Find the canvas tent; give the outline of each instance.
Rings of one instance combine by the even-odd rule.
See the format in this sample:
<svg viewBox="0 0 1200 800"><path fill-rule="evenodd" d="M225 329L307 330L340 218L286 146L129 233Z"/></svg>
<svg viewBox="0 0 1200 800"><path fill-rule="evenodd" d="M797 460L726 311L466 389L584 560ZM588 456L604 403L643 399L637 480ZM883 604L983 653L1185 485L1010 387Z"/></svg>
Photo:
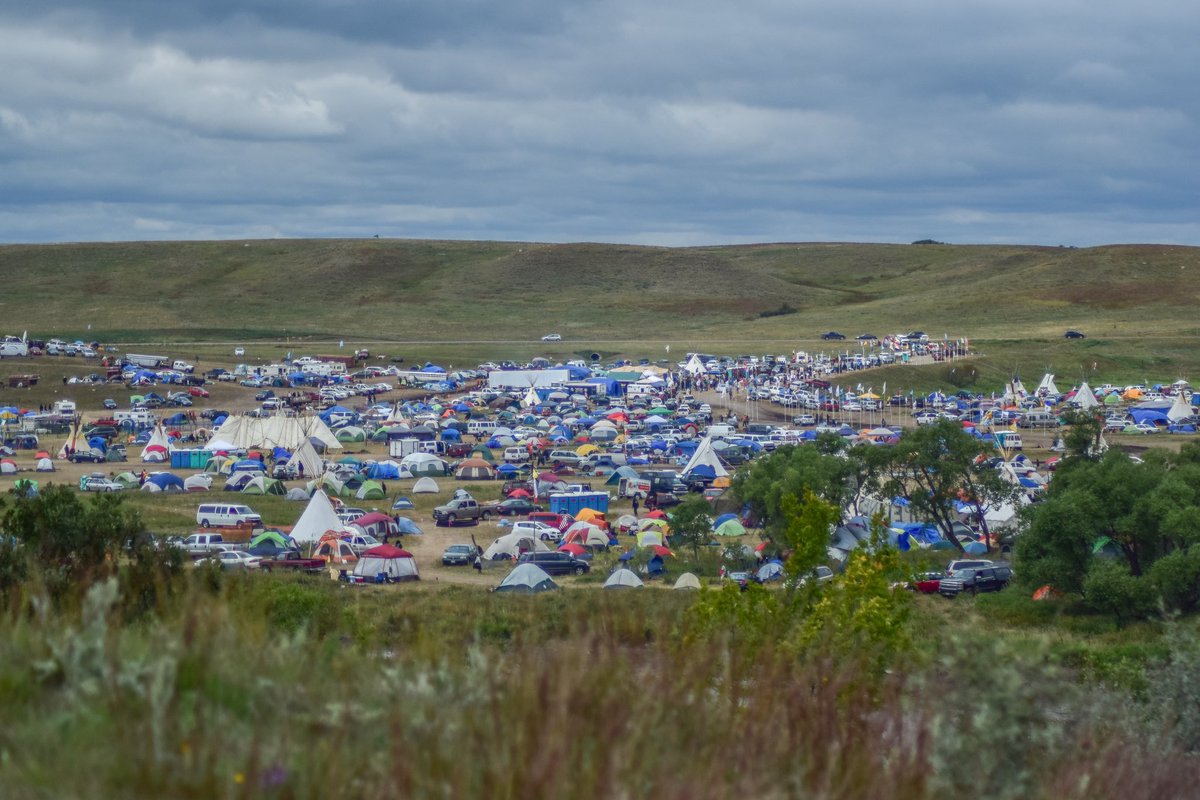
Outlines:
<svg viewBox="0 0 1200 800"><path fill-rule="evenodd" d="M342 527L342 522L337 516L327 495L322 491L318 489L311 497L307 506L292 530L292 537L299 543L317 542L323 535L330 531L340 531Z"/></svg>
<svg viewBox="0 0 1200 800"><path fill-rule="evenodd" d="M701 587L699 579L690 571L679 576L672 588L676 590L686 590L690 589L699 590Z"/></svg>
<svg viewBox="0 0 1200 800"><path fill-rule="evenodd" d="M304 476L315 477L323 471L324 463L314 448L311 442L306 438L296 449L293 454L286 463L286 469L299 474L302 466Z"/></svg>
<svg viewBox="0 0 1200 800"><path fill-rule="evenodd" d="M280 447L291 452L297 452L303 443L316 439L326 448L341 449L341 445L334 434L319 417L313 416L255 418L231 414L214 432L214 440L221 440L228 445L225 449L245 449L264 448L269 450ZM214 442L210 442L205 449L215 450Z"/></svg>
<svg viewBox="0 0 1200 800"><path fill-rule="evenodd" d="M440 490L437 484L431 477L424 477L417 480L412 487L413 494L430 493L436 493Z"/></svg>
<svg viewBox="0 0 1200 800"><path fill-rule="evenodd" d="M353 570L353 575L372 580L376 579L382 573L387 581L402 581L419 580L419 572L413 555L405 550L388 544L384 544L369 549L362 553Z"/></svg>
<svg viewBox="0 0 1200 800"><path fill-rule="evenodd" d="M641 588L645 587L643 581L632 571L627 568L621 568L616 570L608 577L603 585L605 589Z"/></svg>
<svg viewBox="0 0 1200 800"><path fill-rule="evenodd" d="M716 455L711 438L706 436L700 443L684 468L682 474L687 475L691 473L708 477L723 477L728 474Z"/></svg>
<svg viewBox="0 0 1200 800"><path fill-rule="evenodd" d="M520 564L509 573L495 590L497 592L509 592L530 594L553 590L559 588L546 572L534 564L525 563Z"/></svg>
<svg viewBox="0 0 1200 800"><path fill-rule="evenodd" d="M144 463L159 463L169 460L169 441L166 434L161 425L156 425L150 439L143 449L140 457Z"/></svg>
<svg viewBox="0 0 1200 800"><path fill-rule="evenodd" d="M551 549L542 541L531 535L519 532L513 532L500 537L493 541L485 551L482 557L484 561L500 560L506 558L513 558L524 552L535 552L542 551L547 552Z"/></svg>

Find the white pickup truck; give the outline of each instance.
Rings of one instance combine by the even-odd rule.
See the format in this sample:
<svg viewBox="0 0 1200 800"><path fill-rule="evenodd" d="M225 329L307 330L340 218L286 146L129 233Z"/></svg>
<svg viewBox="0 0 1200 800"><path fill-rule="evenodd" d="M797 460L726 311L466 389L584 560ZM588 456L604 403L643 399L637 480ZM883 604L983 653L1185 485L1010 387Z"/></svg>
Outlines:
<svg viewBox="0 0 1200 800"><path fill-rule="evenodd" d="M225 541L222 534L214 533L197 533L189 536L184 540L181 546L184 551L194 558L206 556L214 553L238 548L232 543Z"/></svg>

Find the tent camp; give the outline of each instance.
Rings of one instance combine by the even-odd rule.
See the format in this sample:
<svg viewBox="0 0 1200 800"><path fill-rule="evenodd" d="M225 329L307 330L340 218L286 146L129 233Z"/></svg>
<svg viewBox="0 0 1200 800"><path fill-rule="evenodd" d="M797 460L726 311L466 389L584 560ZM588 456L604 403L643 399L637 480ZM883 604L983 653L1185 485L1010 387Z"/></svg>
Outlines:
<svg viewBox="0 0 1200 800"><path fill-rule="evenodd" d="M328 497L323 491L317 490L310 499L307 506L292 530L292 537L299 543L317 542L324 534L330 531L340 531L342 527L342 522L337 516Z"/></svg>
<svg viewBox="0 0 1200 800"><path fill-rule="evenodd" d="M211 451L221 449L246 449L261 448L272 450L276 447L281 447L290 452L297 453L302 444L315 440L330 449L341 449L341 445L333 433L318 416L274 417L256 418L231 414L214 432L214 438L205 448ZM225 443L227 447L219 448L214 445L219 441ZM310 469L306 463L306 472ZM316 442L312 444L316 450Z"/></svg>
<svg viewBox="0 0 1200 800"><path fill-rule="evenodd" d="M711 438L706 436L699 444L682 471L682 475L692 475L711 478L722 477L728 474L716 455Z"/></svg>
<svg viewBox="0 0 1200 800"><path fill-rule="evenodd" d="M627 568L621 568L616 570L608 577L603 585L604 589L643 588L645 583L632 571Z"/></svg>
<svg viewBox="0 0 1200 800"><path fill-rule="evenodd" d="M417 480L412 487L413 494L431 493L435 493L439 492L439 487L432 477L424 477Z"/></svg>
<svg viewBox="0 0 1200 800"><path fill-rule="evenodd" d="M533 536L520 532L513 532L500 537L493 541L485 551L482 557L483 561L493 561L514 558L525 552L549 551L550 549L545 543Z"/></svg>
<svg viewBox="0 0 1200 800"><path fill-rule="evenodd" d="M165 432L161 425L156 425L149 441L142 450L141 458L144 463L160 463L169 460L169 441Z"/></svg>
<svg viewBox="0 0 1200 800"><path fill-rule="evenodd" d="M497 592L508 592L530 594L553 590L559 588L546 572L534 564L525 563L520 564L509 573L495 590Z"/></svg>
<svg viewBox="0 0 1200 800"><path fill-rule="evenodd" d="M286 468L289 472L303 476L314 477L318 475L323 471L324 463L309 440L305 439L296 449L286 464Z"/></svg>
<svg viewBox="0 0 1200 800"><path fill-rule="evenodd" d="M350 525L369 535L382 540L386 536L395 536L401 532L395 520L388 515L378 512L371 512L353 520Z"/></svg>
<svg viewBox="0 0 1200 800"><path fill-rule="evenodd" d="M354 567L353 574L362 578L379 581L379 576L384 575L383 582L393 582L419 580L419 572L413 555L405 550L388 544L384 544L369 549L363 552Z"/></svg>
<svg viewBox="0 0 1200 800"><path fill-rule="evenodd" d="M676 590L686 590L690 589L699 590L701 587L698 577L691 572L687 572L679 576L672 588Z"/></svg>

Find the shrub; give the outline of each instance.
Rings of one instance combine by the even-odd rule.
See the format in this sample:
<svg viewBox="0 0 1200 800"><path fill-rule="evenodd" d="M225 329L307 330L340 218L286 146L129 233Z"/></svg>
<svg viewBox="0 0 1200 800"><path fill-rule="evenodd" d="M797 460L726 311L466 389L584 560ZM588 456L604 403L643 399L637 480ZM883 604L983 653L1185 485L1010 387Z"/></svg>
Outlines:
<svg viewBox="0 0 1200 800"><path fill-rule="evenodd" d="M1100 560L1093 563L1083 583L1083 591L1085 602L1096 611L1112 615L1122 622L1145 618L1154 612L1157 604L1157 596L1149 579L1134 577L1125 563L1111 560Z"/></svg>
<svg viewBox="0 0 1200 800"><path fill-rule="evenodd" d="M1178 550L1156 561L1151 567L1148 577L1168 609L1185 613L1196 610L1200 603L1200 547L1194 546L1186 550Z"/></svg>

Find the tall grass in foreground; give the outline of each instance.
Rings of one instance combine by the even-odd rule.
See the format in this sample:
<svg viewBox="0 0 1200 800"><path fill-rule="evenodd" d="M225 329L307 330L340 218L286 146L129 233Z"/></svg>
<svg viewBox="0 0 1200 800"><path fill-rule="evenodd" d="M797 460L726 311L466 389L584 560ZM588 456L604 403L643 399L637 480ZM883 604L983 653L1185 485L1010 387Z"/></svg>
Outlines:
<svg viewBox="0 0 1200 800"><path fill-rule="evenodd" d="M1080 688L1070 675L996 644L947 641L932 661L899 664L881 680L820 657L800 662L766 648L752 656L718 638L687 636L689 598L660 592L562 592L558 596L508 597L456 589L431 593L361 592L284 576L222 581L201 574L185 591L165 598L154 614L133 616L114 582L94 585L77 610L58 611L32 591L14 598L0 620L0 791L7 798L144 797L833 798L1031 797L1129 800L1188 796L1200 775L1200 764L1184 750L1199 743L1175 735L1195 720L1145 714L1124 694ZM1158 685L1182 701L1199 658L1181 659Z"/></svg>

